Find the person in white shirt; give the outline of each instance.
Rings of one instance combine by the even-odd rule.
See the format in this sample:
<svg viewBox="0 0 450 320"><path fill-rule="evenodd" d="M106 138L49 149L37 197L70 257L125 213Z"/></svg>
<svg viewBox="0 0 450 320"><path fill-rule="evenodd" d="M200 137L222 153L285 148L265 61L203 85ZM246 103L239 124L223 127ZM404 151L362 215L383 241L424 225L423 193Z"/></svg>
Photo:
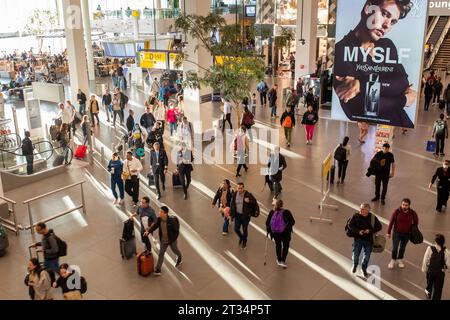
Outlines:
<svg viewBox="0 0 450 320"><path fill-rule="evenodd" d="M70 107L66 107L63 102L59 104L60 111L59 115L54 119L61 119L62 123L62 124L66 124L69 125L73 120L74 115L72 110Z"/></svg>
<svg viewBox="0 0 450 320"><path fill-rule="evenodd" d="M427 286L425 290L428 299L435 300L441 300L441 297L444 283L445 273L447 271L449 271L448 267L450 264L450 252L444 247L445 241L445 237L441 234L436 234L435 239L435 244L427 248L423 259L422 268L422 272L426 272Z"/></svg>
<svg viewBox="0 0 450 320"><path fill-rule="evenodd" d="M227 100L223 98L222 99L223 104L224 102L223 113L223 117L222 132L226 131L225 130L225 122L228 122L231 130L233 129L231 121L232 106L230 102Z"/></svg>
<svg viewBox="0 0 450 320"><path fill-rule="evenodd" d="M184 116L181 122L178 127L178 138L180 143L184 143L186 144L188 149L192 150L193 148L194 142L193 144L194 135L192 123L188 121L186 116Z"/></svg>
<svg viewBox="0 0 450 320"><path fill-rule="evenodd" d="M143 168L141 162L137 159L132 156L132 151L128 150L127 153L127 157L124 162L123 169L123 178L125 181L125 190L128 195L132 197L133 206L136 207L139 201L139 175Z"/></svg>

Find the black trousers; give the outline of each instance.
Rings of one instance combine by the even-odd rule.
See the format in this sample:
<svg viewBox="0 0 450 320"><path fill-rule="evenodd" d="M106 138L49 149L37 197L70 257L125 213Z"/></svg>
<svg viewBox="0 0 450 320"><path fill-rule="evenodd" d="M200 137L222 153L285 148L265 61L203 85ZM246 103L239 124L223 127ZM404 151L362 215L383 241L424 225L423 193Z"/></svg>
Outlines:
<svg viewBox="0 0 450 320"><path fill-rule="evenodd" d="M277 260L281 262L286 262L287 255L289 251L290 241L290 237L283 234L273 234L273 235L275 242L276 250Z"/></svg>
<svg viewBox="0 0 450 320"><path fill-rule="evenodd" d="M445 136L437 135L435 136L436 142L436 147L435 154L442 154L444 153L445 141Z"/></svg>
<svg viewBox="0 0 450 320"><path fill-rule="evenodd" d="M100 125L100 121L99 118L98 113L94 113L90 114L92 115L92 120L91 118L92 124L93 125L95 125L95 123L94 119L96 118L97 120L97 124Z"/></svg>
<svg viewBox="0 0 450 320"><path fill-rule="evenodd" d="M246 170L248 170L248 168L246 164L239 164L237 168L237 174L240 174L240 170L241 172L242 167Z"/></svg>
<svg viewBox="0 0 450 320"><path fill-rule="evenodd" d="M384 176L376 175L375 180L375 184L376 188L375 195L377 198L380 198L380 193L381 185L382 183L383 187L381 195L381 199L385 199L387 191L389 179L389 176Z"/></svg>
<svg viewBox="0 0 450 320"><path fill-rule="evenodd" d="M267 103L267 93L260 93L260 97L261 105L266 105Z"/></svg>
<svg viewBox="0 0 450 320"><path fill-rule="evenodd" d="M431 95L425 95L425 99L424 110L426 111L428 110L433 96Z"/></svg>
<svg viewBox="0 0 450 320"><path fill-rule="evenodd" d="M160 180L161 180L163 187L164 190L165 188L165 176L163 171L162 173L159 169L158 171L154 173L155 182L155 186L157 190L158 195L161 195L160 186Z"/></svg>
<svg viewBox="0 0 450 320"><path fill-rule="evenodd" d="M133 179L135 180L130 179L125 181L125 190L127 194L131 197L132 197L132 200L136 205L139 201L139 179Z"/></svg>
<svg viewBox="0 0 450 320"><path fill-rule="evenodd" d="M345 161L338 161L338 180L341 180L339 181L344 182L346 176L346 172L348 164L348 160L343 160Z"/></svg>
<svg viewBox="0 0 450 320"><path fill-rule="evenodd" d="M34 155L26 155L27 169L27 174L30 175L33 173L33 167Z"/></svg>
<svg viewBox="0 0 450 320"><path fill-rule="evenodd" d="M435 91L433 99L433 102L436 102L436 99L438 103L440 101L441 91Z"/></svg>
<svg viewBox="0 0 450 320"><path fill-rule="evenodd" d="M231 121L231 113L228 114L227 113L223 120L223 123L222 132L226 131L225 130L225 122L228 122L230 127L230 130L234 129L233 128Z"/></svg>
<svg viewBox="0 0 450 320"><path fill-rule="evenodd" d="M427 290L431 295L431 300L441 300L441 298L444 282L445 277L445 273L443 272L438 273L440 274L435 274L427 273Z"/></svg>
<svg viewBox="0 0 450 320"><path fill-rule="evenodd" d="M437 189L437 203L436 210L440 211L442 210L442 206L446 206L447 208L447 204L449 196L449 190L446 188L440 187L438 184Z"/></svg>
<svg viewBox="0 0 450 320"><path fill-rule="evenodd" d="M187 171L180 172L180 177L183 189L184 194L187 194L187 191L190 185L191 181L191 171L189 170L185 170Z"/></svg>
<svg viewBox="0 0 450 320"><path fill-rule="evenodd" d="M149 238L149 234L148 236L144 236L145 230L143 232L141 229L141 237L142 241L144 244L147 251L151 251L151 243Z"/></svg>

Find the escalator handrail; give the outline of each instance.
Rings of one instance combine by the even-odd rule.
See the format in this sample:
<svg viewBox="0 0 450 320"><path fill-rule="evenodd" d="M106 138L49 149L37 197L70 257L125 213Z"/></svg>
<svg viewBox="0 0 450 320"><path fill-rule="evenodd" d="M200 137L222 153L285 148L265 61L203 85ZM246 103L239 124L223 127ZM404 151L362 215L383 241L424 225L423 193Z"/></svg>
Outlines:
<svg viewBox="0 0 450 320"><path fill-rule="evenodd" d="M45 140L46 141L41 141L34 144L36 150L36 145L39 145L44 143L48 143L52 148L49 149L44 151L34 153L33 155L39 155L47 152L51 152L51 156L46 159L47 161L53 155L53 151L64 147L61 146L57 147L53 147L53 144L49 141ZM21 147L19 147L13 151L4 149L0 149L0 153L7 153L16 156L25 156L21 153L16 153L15 151L19 150Z"/></svg>

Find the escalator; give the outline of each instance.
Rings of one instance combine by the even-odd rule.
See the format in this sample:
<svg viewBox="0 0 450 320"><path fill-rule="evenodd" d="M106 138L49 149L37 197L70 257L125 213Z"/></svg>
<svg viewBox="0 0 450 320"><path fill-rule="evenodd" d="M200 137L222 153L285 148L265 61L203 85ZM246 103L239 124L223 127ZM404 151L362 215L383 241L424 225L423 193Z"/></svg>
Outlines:
<svg viewBox="0 0 450 320"><path fill-rule="evenodd" d="M0 173L4 192L10 191L26 184L32 183L60 173L64 172L67 166L72 162L73 156L73 152L71 148L67 146L54 146L50 141L41 141L34 144L35 148L33 162L33 174L27 175L27 165L26 156L22 155L21 148L4 149L0 149Z"/></svg>

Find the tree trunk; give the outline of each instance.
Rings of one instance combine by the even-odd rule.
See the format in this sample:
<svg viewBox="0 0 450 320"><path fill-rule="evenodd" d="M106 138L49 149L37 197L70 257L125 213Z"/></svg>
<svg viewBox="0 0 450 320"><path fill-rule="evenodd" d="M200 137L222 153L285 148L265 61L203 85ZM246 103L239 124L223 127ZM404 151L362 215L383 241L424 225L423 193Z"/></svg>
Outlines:
<svg viewBox="0 0 450 320"><path fill-rule="evenodd" d="M237 118L236 123L236 129L239 129L241 126L241 120L242 114L240 106L240 102L233 101L234 105L233 109L235 110Z"/></svg>

